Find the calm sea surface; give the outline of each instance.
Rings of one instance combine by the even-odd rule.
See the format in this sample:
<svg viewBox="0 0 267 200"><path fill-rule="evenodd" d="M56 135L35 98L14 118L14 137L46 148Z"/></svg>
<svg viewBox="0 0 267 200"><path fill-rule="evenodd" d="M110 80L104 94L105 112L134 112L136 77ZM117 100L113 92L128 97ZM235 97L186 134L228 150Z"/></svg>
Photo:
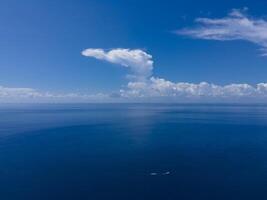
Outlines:
<svg viewBox="0 0 267 200"><path fill-rule="evenodd" d="M194 105L164 104L75 104L71 105L55 104L53 105L0 105L0 200L110 200L248 200L267 200L267 106L261 105Z"/></svg>

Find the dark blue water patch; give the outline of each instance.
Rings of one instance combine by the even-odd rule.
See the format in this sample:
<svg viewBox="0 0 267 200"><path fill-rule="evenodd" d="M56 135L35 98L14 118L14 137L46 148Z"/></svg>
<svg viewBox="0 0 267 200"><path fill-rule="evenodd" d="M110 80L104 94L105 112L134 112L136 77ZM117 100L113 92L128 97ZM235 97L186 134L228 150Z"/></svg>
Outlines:
<svg viewBox="0 0 267 200"><path fill-rule="evenodd" d="M214 104L208 105L202 105L166 104L40 104L42 105L35 104L31 105L25 104L11 104L5 105L0 104L0 137L12 134L17 134L22 132L67 126L90 125L105 123L121 124L127 122L130 126L130 122L134 126L139 126L139 123L152 124L160 122L189 123L205 123L248 124L253 125L257 124L262 125L267 125L267 106L263 105L218 105Z"/></svg>
<svg viewBox="0 0 267 200"><path fill-rule="evenodd" d="M138 126L137 131L144 130L144 132L133 135L134 130L126 124L119 128L109 124L105 124L94 126L79 126L51 129L11 136L1 140L0 169L1 174L0 187L1 199L148 199L266 199L267 169L267 147L266 126L248 125L202 124L188 123L184 124L163 122L148 129ZM170 171L170 175L159 175L166 171ZM153 177L149 174L154 172L159 174Z"/></svg>
<svg viewBox="0 0 267 200"><path fill-rule="evenodd" d="M0 200L63 199L82 199L99 200L114 199L118 200L163 199L199 200L252 199L267 199L266 189L267 181L267 127L265 122L267 114L264 106L249 106L165 105L140 105L71 105L66 105L42 107L25 107L5 109L1 110L6 114L0 121L0 127L6 127L0 136Z"/></svg>

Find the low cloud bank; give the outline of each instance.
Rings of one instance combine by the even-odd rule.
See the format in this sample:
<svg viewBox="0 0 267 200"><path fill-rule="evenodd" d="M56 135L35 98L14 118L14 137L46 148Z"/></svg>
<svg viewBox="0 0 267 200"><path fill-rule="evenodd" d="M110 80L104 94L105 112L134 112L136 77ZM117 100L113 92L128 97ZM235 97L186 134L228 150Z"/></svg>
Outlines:
<svg viewBox="0 0 267 200"><path fill-rule="evenodd" d="M196 84L195 83L179 82L176 83L160 78L151 77L150 79L145 82L129 82L126 89L120 91L121 96L129 98L134 97L173 97L185 99L198 99L203 98L229 100L233 98L250 98L261 99L267 97L267 83L260 83L254 86L245 83L243 84L237 84L219 85L203 82Z"/></svg>
<svg viewBox="0 0 267 200"><path fill-rule="evenodd" d="M180 82L175 83L170 81L159 78L152 77L145 81L133 82L129 82L127 86L124 88L109 94L89 94L65 93L57 94L59 93L44 92L29 88L12 88L0 86L0 102L10 103L19 103L23 102L27 103L31 103L35 102L40 103L51 103L49 102L59 103L63 102L70 103L103 102L182 102L266 102L267 98L267 83L260 83L253 86L245 83L243 84L239 84L217 85L205 82L197 83L199 84L194 83Z"/></svg>
<svg viewBox="0 0 267 200"><path fill-rule="evenodd" d="M109 96L105 94L100 93L91 95L91 94L68 93L55 93L39 91L35 89L31 88L18 88L6 87L0 86L0 102L5 103L52 103L71 102L69 103L76 102L95 102L104 100L108 98Z"/></svg>

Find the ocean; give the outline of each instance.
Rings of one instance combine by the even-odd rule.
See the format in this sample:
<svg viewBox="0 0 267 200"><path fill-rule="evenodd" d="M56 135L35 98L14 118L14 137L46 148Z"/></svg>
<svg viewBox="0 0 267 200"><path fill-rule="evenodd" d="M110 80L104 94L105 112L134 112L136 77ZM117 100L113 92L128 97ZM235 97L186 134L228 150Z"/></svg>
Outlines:
<svg viewBox="0 0 267 200"><path fill-rule="evenodd" d="M68 200L72 199L93 200L230 200L267 200L267 105L193 104L1 104L0 109L0 200Z"/></svg>

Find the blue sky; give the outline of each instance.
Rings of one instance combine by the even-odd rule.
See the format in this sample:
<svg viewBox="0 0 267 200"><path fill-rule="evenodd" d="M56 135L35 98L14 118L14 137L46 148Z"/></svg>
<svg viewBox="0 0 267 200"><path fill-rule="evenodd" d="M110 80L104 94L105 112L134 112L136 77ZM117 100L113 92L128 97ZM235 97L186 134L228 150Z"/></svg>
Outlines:
<svg viewBox="0 0 267 200"><path fill-rule="evenodd" d="M0 99L7 96L3 101L13 98L18 101L30 91L29 99L36 95L37 102L46 92L51 95L58 94L67 98L73 94L78 100L80 94L87 95L93 95L101 93L100 99L104 96L129 97L129 91L129 83L145 82L146 87L142 92L138 91L134 98L138 96L173 96L166 92L158 94L150 93L151 87L150 78L163 79L174 84L185 82L189 84L197 84L204 82L222 87L233 84L247 84L253 87L257 84L266 82L267 66L267 57L263 56L262 50L265 46L265 28L262 32L263 37L252 38L243 34L234 38L229 39L232 35L224 35L222 40L210 38L214 36L199 36L199 29L209 25L196 22L196 18L219 19L231 18L230 13L235 9L253 22L253 20L267 20L267 1L229 1L182 1L94 0L56 1L32 0L19 1L11 0L1 0L0 5L0 56L0 84L2 88L2 97L0 91ZM119 62L115 62L105 59L95 59L95 56L84 57L81 52L87 48L94 49L102 49L107 53L115 49L141 50L152 57L153 69L147 80L132 80L130 70ZM11 93L18 90L20 95ZM184 98L184 93L177 96ZM237 31L233 27L230 31ZM185 86L191 87L196 85Z"/></svg>

